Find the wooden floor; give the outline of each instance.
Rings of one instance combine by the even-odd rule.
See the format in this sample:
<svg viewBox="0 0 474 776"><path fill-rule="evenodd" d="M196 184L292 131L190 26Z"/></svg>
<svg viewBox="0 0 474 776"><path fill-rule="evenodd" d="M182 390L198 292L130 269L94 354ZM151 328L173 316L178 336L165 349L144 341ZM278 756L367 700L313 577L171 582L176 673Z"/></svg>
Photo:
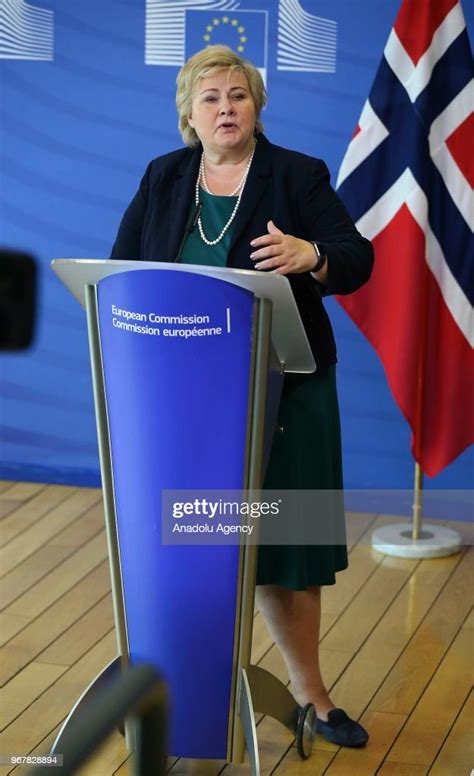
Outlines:
<svg viewBox="0 0 474 776"><path fill-rule="evenodd" d="M377 774L400 776L469 776L474 765L473 747L474 696L472 690L473 620L470 610L472 601L472 549L445 559L414 561L381 556L370 548L370 535L375 525L386 520L372 515L350 515L349 520L350 569L340 575L336 586L324 589L321 653L324 675L335 703L363 722L370 732L370 744L362 750L340 749L317 737L311 759L300 762L289 733L269 717L259 719L258 729L263 774L282 776L357 776ZM2 694L0 713L1 752L8 755L47 752L60 725L80 693L116 653L100 492L94 489L1 482L0 487L0 634L3 647L0 663ZM80 776L125 776L131 772L123 740L117 732L83 769ZM254 626L253 661L288 681L282 661L257 613ZM225 776L248 776L249 765L234 766L215 761L197 762L180 759L170 763L172 776L217 774L224 770ZM3 766L0 775L13 772L10 766Z"/></svg>

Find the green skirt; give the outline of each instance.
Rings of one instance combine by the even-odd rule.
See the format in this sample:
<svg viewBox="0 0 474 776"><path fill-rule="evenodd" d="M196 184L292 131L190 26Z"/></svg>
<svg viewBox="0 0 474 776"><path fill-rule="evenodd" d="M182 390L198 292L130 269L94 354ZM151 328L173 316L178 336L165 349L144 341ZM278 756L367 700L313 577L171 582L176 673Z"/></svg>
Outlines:
<svg viewBox="0 0 474 776"><path fill-rule="evenodd" d="M277 425L283 430L275 434L263 488L289 490L343 490L340 424L336 386L335 365L326 370L309 375L288 374L285 378ZM297 545L291 546L261 545L259 549L257 572L257 584L274 584L295 590L303 590L310 586L335 584L335 572L345 569L348 563L346 546L342 544L332 545ZM340 506L330 519L341 521L338 534L344 531L344 513L343 500L341 495Z"/></svg>

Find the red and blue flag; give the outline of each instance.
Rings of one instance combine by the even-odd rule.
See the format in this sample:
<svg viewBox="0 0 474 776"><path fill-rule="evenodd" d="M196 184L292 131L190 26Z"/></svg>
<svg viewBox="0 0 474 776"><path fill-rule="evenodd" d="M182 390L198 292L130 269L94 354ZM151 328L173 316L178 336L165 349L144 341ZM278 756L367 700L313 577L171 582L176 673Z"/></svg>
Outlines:
<svg viewBox="0 0 474 776"><path fill-rule="evenodd" d="M341 166L337 183L338 191L362 233L374 242L375 268L369 283L353 295L338 300L375 348L382 360L393 395L413 430L412 452L424 472L433 477L474 441L474 312L474 191L474 96L473 61L461 5L458 0L404 0L387 42L378 72Z"/></svg>

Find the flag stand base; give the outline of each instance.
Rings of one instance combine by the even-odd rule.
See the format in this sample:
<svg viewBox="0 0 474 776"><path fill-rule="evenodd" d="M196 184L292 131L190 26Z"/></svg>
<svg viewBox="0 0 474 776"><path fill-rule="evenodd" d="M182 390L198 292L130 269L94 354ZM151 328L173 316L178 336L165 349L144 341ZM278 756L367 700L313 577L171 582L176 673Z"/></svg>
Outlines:
<svg viewBox="0 0 474 776"><path fill-rule="evenodd" d="M461 536L457 531L447 528L428 524L424 525L417 540L412 539L412 532L411 523L407 522L382 527L374 531L371 539L372 547L379 552L391 556L417 559L442 557L454 554L460 551L461 545Z"/></svg>

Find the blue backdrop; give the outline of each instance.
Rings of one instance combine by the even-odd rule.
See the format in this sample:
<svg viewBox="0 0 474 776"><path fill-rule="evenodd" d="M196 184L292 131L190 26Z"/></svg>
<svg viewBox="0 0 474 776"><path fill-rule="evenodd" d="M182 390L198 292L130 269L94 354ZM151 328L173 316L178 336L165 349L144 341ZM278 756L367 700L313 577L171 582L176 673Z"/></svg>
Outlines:
<svg viewBox="0 0 474 776"><path fill-rule="evenodd" d="M26 354L1 356L1 478L98 485L99 473L84 313L50 272L49 261L57 257L107 258L122 213L150 159L181 145L174 105L175 77L184 57L207 42L226 41L242 48L265 73L270 100L263 117L268 137L273 142L326 159L334 179L369 90L399 6L399 0L210 0L197 3L193 0L61 0L5 0L7 35L0 39L2 153L1 244L35 253L40 265L39 319L35 346ZM333 299L326 303L335 328L339 354L339 386L343 428L346 486L353 488L411 488L414 467L409 448L410 431L390 395L379 358ZM469 488L474 458L471 447L427 487ZM464 0L467 28L474 28L474 2Z"/></svg>

